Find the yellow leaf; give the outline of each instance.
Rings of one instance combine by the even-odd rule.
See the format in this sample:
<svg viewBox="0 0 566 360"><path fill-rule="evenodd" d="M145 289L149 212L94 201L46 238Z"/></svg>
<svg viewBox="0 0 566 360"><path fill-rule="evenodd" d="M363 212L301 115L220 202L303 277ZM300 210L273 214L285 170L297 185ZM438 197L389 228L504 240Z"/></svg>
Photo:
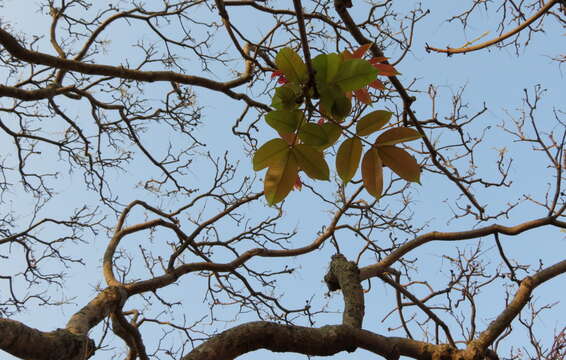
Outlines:
<svg viewBox="0 0 566 360"><path fill-rule="evenodd" d="M377 146L382 146L393 145L399 143L406 142L418 139L423 136L417 131L413 129L405 127L397 127L386 131L377 138L376 143Z"/></svg>
<svg viewBox="0 0 566 360"><path fill-rule="evenodd" d="M388 167L402 178L408 181L420 183L420 168L415 158L402 149L392 146L378 146L378 153L382 160L384 165Z"/></svg>
<svg viewBox="0 0 566 360"><path fill-rule="evenodd" d="M264 191L267 202L272 205L281 201L285 198L292 189L295 183L298 171L298 166L297 161L292 151L288 151L286 155L279 161L270 166L266 174L264 182Z"/></svg>
<svg viewBox="0 0 566 360"><path fill-rule="evenodd" d="M380 199L383 189L383 166L381 158L379 156L378 152L375 148L371 148L371 149L367 151L362 160L361 171L362 169L362 177L365 189L373 196L377 199Z"/></svg>
<svg viewBox="0 0 566 360"><path fill-rule="evenodd" d="M362 146L361 142L359 138L351 138L344 141L339 148L336 157L336 166L339 177L340 176L344 183L348 183L352 179L356 172L358 167L361 156Z"/></svg>

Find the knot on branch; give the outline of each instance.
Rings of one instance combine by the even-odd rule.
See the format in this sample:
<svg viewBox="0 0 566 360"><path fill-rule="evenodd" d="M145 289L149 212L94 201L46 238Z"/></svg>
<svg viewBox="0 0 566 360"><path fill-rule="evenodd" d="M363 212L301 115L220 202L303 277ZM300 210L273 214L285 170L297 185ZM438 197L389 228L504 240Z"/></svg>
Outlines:
<svg viewBox="0 0 566 360"><path fill-rule="evenodd" d="M324 279L328 287L329 291L342 290L345 305L343 315L343 324L361 329L364 313L364 300L363 291L360 282L360 275L358 267L354 262L350 262L341 254L337 254L332 257L329 272L325 275Z"/></svg>

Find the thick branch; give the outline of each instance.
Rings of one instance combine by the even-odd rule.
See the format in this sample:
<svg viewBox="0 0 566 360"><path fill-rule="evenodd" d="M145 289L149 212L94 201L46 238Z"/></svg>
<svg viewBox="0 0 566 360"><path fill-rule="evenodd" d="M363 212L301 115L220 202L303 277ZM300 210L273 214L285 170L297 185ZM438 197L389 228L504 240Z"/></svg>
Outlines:
<svg viewBox="0 0 566 360"><path fill-rule="evenodd" d="M89 358L92 355L94 347L94 342L84 335L76 335L65 329L60 329L50 332L43 332L13 320L0 318L0 349L9 353L19 358L30 360L45 360L57 358L59 360L81 360Z"/></svg>
<svg viewBox="0 0 566 360"><path fill-rule="evenodd" d="M68 92L74 90L74 86L59 87L53 86L48 87L39 89L33 89L28 90L9 86L5 86L0 84L0 97L6 96L7 97L19 99L19 100L30 101L40 100L53 97L57 95L63 94Z"/></svg>
<svg viewBox="0 0 566 360"><path fill-rule="evenodd" d="M292 352L315 356L329 356L342 351L346 351L353 346L362 348L389 359L398 359L399 355L419 359L432 359L432 354L442 347L404 338L386 337L367 331L343 325L313 328L278 324L267 322L253 322L237 326L214 337L199 346L181 360L201 360L234 359L243 354L260 349L265 349L275 352Z"/></svg>
<svg viewBox="0 0 566 360"><path fill-rule="evenodd" d="M70 333L80 335L86 335L90 329L94 327L114 310L118 307L121 307L126 300L126 294L123 288L115 287L109 287L100 293L91 301L79 311L73 315L65 327Z"/></svg>
<svg viewBox="0 0 566 360"><path fill-rule="evenodd" d="M332 258L330 269L324 278L330 291L341 289L343 294L345 304L343 314L343 324L357 328L361 328L364 315L364 297L363 290L360 283L359 272L357 265L353 262L348 262L346 258L341 254L335 254Z"/></svg>

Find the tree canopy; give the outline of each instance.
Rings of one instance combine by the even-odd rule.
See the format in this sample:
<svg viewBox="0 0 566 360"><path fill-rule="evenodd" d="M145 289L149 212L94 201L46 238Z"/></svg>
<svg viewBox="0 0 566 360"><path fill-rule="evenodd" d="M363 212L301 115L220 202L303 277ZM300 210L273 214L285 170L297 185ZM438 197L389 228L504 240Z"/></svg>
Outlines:
<svg viewBox="0 0 566 360"><path fill-rule="evenodd" d="M0 355L24 359L165 359L188 360L257 358L256 349L291 356L332 356L462 360L524 359L557 360L566 357L566 323L564 319L566 196L564 185L566 126L564 115L563 30L566 20L566 0L432 3L382 1L166 0L143 3L132 1L44 0L40 2L0 1Z"/></svg>

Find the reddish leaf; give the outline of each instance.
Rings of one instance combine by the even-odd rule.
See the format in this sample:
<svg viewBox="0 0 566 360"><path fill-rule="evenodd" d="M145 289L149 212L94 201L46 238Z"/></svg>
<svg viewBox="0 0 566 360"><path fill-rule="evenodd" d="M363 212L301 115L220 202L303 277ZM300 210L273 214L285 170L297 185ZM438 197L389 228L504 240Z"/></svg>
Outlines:
<svg viewBox="0 0 566 360"><path fill-rule="evenodd" d="M381 63L390 58L387 57L375 57L369 60L369 61L372 65L377 63Z"/></svg>
<svg viewBox="0 0 566 360"><path fill-rule="evenodd" d="M355 58L353 54L349 51L347 50L345 50L340 54L344 60L353 59Z"/></svg>
<svg viewBox="0 0 566 360"><path fill-rule="evenodd" d="M354 90L354 96L361 102L367 105L371 104L372 103L370 95L367 89L368 88L361 88L363 89Z"/></svg>
<svg viewBox="0 0 566 360"><path fill-rule="evenodd" d="M379 71L378 75L387 76L394 76L399 74L401 73L397 72L393 66L388 64L384 64L377 63L372 65Z"/></svg>
<svg viewBox="0 0 566 360"><path fill-rule="evenodd" d="M385 86L384 85L381 81L376 79L371 83L368 85L371 87L378 90L385 90Z"/></svg>
<svg viewBox="0 0 566 360"><path fill-rule="evenodd" d="M295 181L294 188L295 189L301 191L302 189L302 182L298 173Z"/></svg>
<svg viewBox="0 0 566 360"><path fill-rule="evenodd" d="M371 46L373 44L369 43L361 46L352 53L352 56L355 58L362 58L366 52Z"/></svg>
<svg viewBox="0 0 566 360"><path fill-rule="evenodd" d="M274 71L271 76L272 79L277 77L278 78L277 80L278 84L284 85L284 84L288 83L288 81L284 74L281 71L277 70L278 71Z"/></svg>

